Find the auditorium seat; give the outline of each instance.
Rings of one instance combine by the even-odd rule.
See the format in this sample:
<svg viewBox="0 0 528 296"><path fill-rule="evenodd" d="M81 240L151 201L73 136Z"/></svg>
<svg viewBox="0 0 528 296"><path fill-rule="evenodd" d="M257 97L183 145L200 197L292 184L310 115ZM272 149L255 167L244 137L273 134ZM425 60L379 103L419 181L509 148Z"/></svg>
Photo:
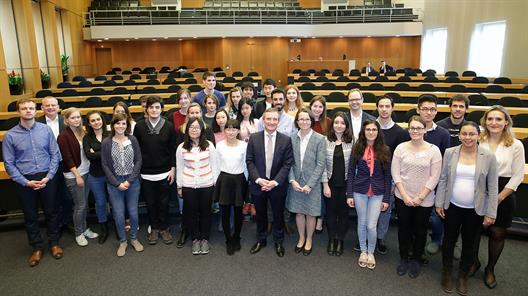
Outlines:
<svg viewBox="0 0 528 296"><path fill-rule="evenodd" d="M72 87L72 84L71 83L66 81L67 82L60 82L57 86L57 88L68 88Z"/></svg>
<svg viewBox="0 0 528 296"><path fill-rule="evenodd" d="M202 87L200 85L196 85L197 84L193 85L190 85L188 88L189 91L192 92L198 92L202 90ZM218 86L218 83L217 84Z"/></svg>
<svg viewBox="0 0 528 296"><path fill-rule="evenodd" d="M185 78L194 78L194 75L192 73L188 73L189 72L182 74L182 76L180 77Z"/></svg>
<svg viewBox="0 0 528 296"><path fill-rule="evenodd" d="M484 114L486 112L481 110L480 110L476 110L471 112L466 116L466 120L468 121L472 121L480 125L480 120Z"/></svg>
<svg viewBox="0 0 528 296"><path fill-rule="evenodd" d="M113 71L109 71L104 74L108 75L113 75L117 74Z"/></svg>
<svg viewBox="0 0 528 296"><path fill-rule="evenodd" d="M468 70L467 70L462 73L462 77L474 77L478 76L476 74L476 72Z"/></svg>
<svg viewBox="0 0 528 296"><path fill-rule="evenodd" d="M196 84L197 82L198 81L194 78L188 78L182 82L185 84Z"/></svg>
<svg viewBox="0 0 528 296"><path fill-rule="evenodd" d="M66 89L61 93L57 94L57 96L61 97L78 96L78 92L74 89Z"/></svg>
<svg viewBox="0 0 528 296"><path fill-rule="evenodd" d="M117 94L115 95L124 94L129 94L130 92L124 87L118 87L114 88L111 92L111 94Z"/></svg>
<svg viewBox="0 0 528 296"><path fill-rule="evenodd" d="M137 72L141 71L141 68L137 67L133 67L132 70L133 72Z"/></svg>
<svg viewBox="0 0 528 296"><path fill-rule="evenodd" d="M113 80L123 80L123 76L119 75L115 75L110 78Z"/></svg>
<svg viewBox="0 0 528 296"><path fill-rule="evenodd" d="M226 73L224 72L216 72L215 75L217 78L223 77L221 78L226 77Z"/></svg>
<svg viewBox="0 0 528 296"><path fill-rule="evenodd" d="M514 116L513 115L512 122L513 120L512 126L515 127L524 128L528 128L528 114L524 113L525 114L518 114ZM525 148L526 150L526 147Z"/></svg>
<svg viewBox="0 0 528 296"><path fill-rule="evenodd" d="M456 85L452 85L448 87L447 92L454 92L463 93L467 92L467 88L463 85L457 84Z"/></svg>
<svg viewBox="0 0 528 296"><path fill-rule="evenodd" d="M247 76L245 77L244 77L239 81L244 82L252 82L255 80L251 77ZM239 86L238 84L237 86Z"/></svg>
<svg viewBox="0 0 528 296"><path fill-rule="evenodd" d="M146 79L148 80L153 79L157 79L157 77L158 79L157 74L148 74L147 76L146 74Z"/></svg>
<svg viewBox="0 0 528 296"><path fill-rule="evenodd" d="M157 93L158 91L155 87L151 86L147 86L141 89L138 89L137 92L139 94L150 94Z"/></svg>
<svg viewBox="0 0 528 296"><path fill-rule="evenodd" d="M94 96L105 95L107 94L105 90L106 89L100 88L95 88L91 89L88 93L89 95Z"/></svg>
<svg viewBox="0 0 528 296"><path fill-rule="evenodd" d="M254 77L260 76L258 72L252 71L253 72L249 72L247 75L247 76Z"/></svg>
<svg viewBox="0 0 528 296"><path fill-rule="evenodd" d="M301 90L316 90L317 88L315 84L311 82L305 82L307 83L303 83L299 88Z"/></svg>
<svg viewBox="0 0 528 296"><path fill-rule="evenodd" d="M473 83L480 83L487 84L489 83L489 79L487 77L479 76L475 76L477 77L473 77L471 81Z"/></svg>
<svg viewBox="0 0 528 296"><path fill-rule="evenodd" d="M337 77L336 81L339 82L349 82L350 80L351 79L347 76L341 76Z"/></svg>
<svg viewBox="0 0 528 296"><path fill-rule="evenodd" d="M490 85L486 87L484 92L491 93L504 93L504 87L503 87L500 85Z"/></svg>
<svg viewBox="0 0 528 296"><path fill-rule="evenodd" d="M446 77L444 81L446 83L459 83L460 81L460 79L456 76L446 76Z"/></svg>
<svg viewBox="0 0 528 296"><path fill-rule="evenodd" d="M455 71L448 71L446 72L445 72L444 76L458 77L459 76L457 72Z"/></svg>
<svg viewBox="0 0 528 296"><path fill-rule="evenodd" d="M394 92L391 92L384 94L392 98L394 102L395 103L399 103L401 102L401 98L400 94Z"/></svg>
<svg viewBox="0 0 528 296"><path fill-rule="evenodd" d="M128 79L130 80L126 80L121 84L124 86L129 86L136 85L136 82L134 80Z"/></svg>
<svg viewBox="0 0 528 296"><path fill-rule="evenodd" d="M245 75L240 71L235 71L234 73L233 71L232 77L242 77Z"/></svg>
<svg viewBox="0 0 528 296"><path fill-rule="evenodd" d="M140 74L133 74L129 76L129 79L136 80L140 80L142 78Z"/></svg>
<svg viewBox="0 0 528 296"><path fill-rule="evenodd" d="M301 71L299 74L299 76L310 76L310 72L306 71Z"/></svg>
<svg viewBox="0 0 528 296"><path fill-rule="evenodd" d="M129 70L125 70L120 73L123 75L130 75L133 73Z"/></svg>
<svg viewBox="0 0 528 296"><path fill-rule="evenodd" d="M410 84L404 83L399 83L394 86L394 90L401 91L410 91L411 89L409 85Z"/></svg>
<svg viewBox="0 0 528 296"><path fill-rule="evenodd" d="M352 69L351 71L350 69L349 76L361 76L361 72L360 71L356 69Z"/></svg>
<svg viewBox="0 0 528 296"><path fill-rule="evenodd" d="M49 96L53 96L53 94L51 90L47 89L44 89L37 91L35 95L36 98L43 98Z"/></svg>
<svg viewBox="0 0 528 296"><path fill-rule="evenodd" d="M512 82L510 78L506 77L499 77L495 79L493 83L496 84L511 84Z"/></svg>
<svg viewBox="0 0 528 296"><path fill-rule="evenodd" d="M418 90L421 91L431 92L436 91L435 85L434 87L432 84L421 84L418 86Z"/></svg>
<svg viewBox="0 0 528 296"><path fill-rule="evenodd" d="M179 85L170 85L167 90L167 92L171 93L175 93L179 91L181 88L181 86Z"/></svg>
<svg viewBox="0 0 528 296"><path fill-rule="evenodd" d="M92 82L90 81L85 80L81 81L78 85L78 87L92 87Z"/></svg>
<svg viewBox="0 0 528 296"><path fill-rule="evenodd" d="M224 70L220 67L215 67L214 69L213 67L213 72L221 72Z"/></svg>
<svg viewBox="0 0 528 296"><path fill-rule="evenodd" d="M98 76L97 76L93 79L96 81L103 81L107 80L106 76L102 75Z"/></svg>
<svg viewBox="0 0 528 296"><path fill-rule="evenodd" d="M168 98L164 100L164 103L167 104L177 104L178 102L178 98L177 94L174 94L172 95ZM167 113L168 114L170 110L168 110Z"/></svg>
<svg viewBox="0 0 528 296"><path fill-rule="evenodd" d="M150 79L146 81L145 84L148 85L160 85L160 81L156 79Z"/></svg>
<svg viewBox="0 0 528 296"><path fill-rule="evenodd" d="M436 74L436 71L432 69L429 69L422 73L422 76L426 76L429 77L433 76L433 78Z"/></svg>
<svg viewBox="0 0 528 296"><path fill-rule="evenodd" d="M332 72L332 76L342 76L344 75L344 71L341 69L337 69Z"/></svg>
<svg viewBox="0 0 528 296"><path fill-rule="evenodd" d="M360 76L355 80L358 82L369 82L371 81L369 77L367 76Z"/></svg>
<svg viewBox="0 0 528 296"><path fill-rule="evenodd" d="M165 81L164 79L162 84L167 85L177 84L177 81L173 78L166 78Z"/></svg>
<svg viewBox="0 0 528 296"><path fill-rule="evenodd" d="M235 83L238 81L233 77L232 77L226 76L228 77L224 77L222 81L224 83Z"/></svg>
<svg viewBox="0 0 528 296"><path fill-rule="evenodd" d="M498 105L501 105L505 107L524 107L524 105L521 99L517 97L510 96L506 96L499 99L497 102Z"/></svg>
<svg viewBox="0 0 528 296"><path fill-rule="evenodd" d="M330 82L326 82L321 85L320 89L325 90L333 90L337 89L336 85L334 83Z"/></svg>
<svg viewBox="0 0 528 296"><path fill-rule="evenodd" d="M95 97L90 97L85 100L82 105L82 108L88 108L103 107L103 102L101 98L99 97L97 97L93 96Z"/></svg>
<svg viewBox="0 0 528 296"><path fill-rule="evenodd" d="M325 76L319 76L314 80L317 82L327 82L330 80Z"/></svg>
<svg viewBox="0 0 528 296"><path fill-rule="evenodd" d="M437 77L433 76L428 76L424 78L424 82L428 82L435 83L439 82L439 79Z"/></svg>
<svg viewBox="0 0 528 296"><path fill-rule="evenodd" d="M375 79L376 82L388 82L391 81L387 78L389 77L383 76L377 76Z"/></svg>
<svg viewBox="0 0 528 296"><path fill-rule="evenodd" d="M487 106L489 105L489 101L488 100L485 96L480 94L475 94L477 95L469 95L468 98L470 101L470 105L483 106Z"/></svg>
<svg viewBox="0 0 528 296"><path fill-rule="evenodd" d="M380 83L372 83L366 88L369 90L385 90L385 87Z"/></svg>
<svg viewBox="0 0 528 296"><path fill-rule="evenodd" d="M412 79L408 76L401 76L399 77L398 77L397 81L404 82L412 82Z"/></svg>
<svg viewBox="0 0 528 296"><path fill-rule="evenodd" d="M347 90L356 89L360 89L361 87L362 86L358 83L354 82L351 82L347 84L346 87Z"/></svg>
<svg viewBox="0 0 528 296"><path fill-rule="evenodd" d="M295 69L291 72L294 74L299 74L303 71L300 69Z"/></svg>
<svg viewBox="0 0 528 296"><path fill-rule="evenodd" d="M366 92L362 94L363 96L364 102L367 103L375 103L376 101L376 96L372 93Z"/></svg>
<svg viewBox="0 0 528 296"><path fill-rule="evenodd" d="M301 92L301 96L304 102L308 102L314 97L313 93L309 92Z"/></svg>
<svg viewBox="0 0 528 296"><path fill-rule="evenodd" d="M345 102L347 101L346 96L344 93L340 92L332 92L326 97L327 102Z"/></svg>
<svg viewBox="0 0 528 296"><path fill-rule="evenodd" d="M13 101L9 103L7 107L7 111L9 112L13 112L17 111L17 101Z"/></svg>
<svg viewBox="0 0 528 296"><path fill-rule="evenodd" d="M72 80L73 81L77 82L86 81L86 78L83 76L74 76Z"/></svg>
<svg viewBox="0 0 528 296"><path fill-rule="evenodd" d="M16 126L20 121L19 117L17 116L18 117L14 117L1 121L0 126L0 130L5 131L6 131Z"/></svg>
<svg viewBox="0 0 528 296"><path fill-rule="evenodd" d="M405 113L404 118L405 118L405 122L408 122L411 117L415 115L418 115L416 108L414 108L409 110Z"/></svg>
<svg viewBox="0 0 528 296"><path fill-rule="evenodd" d="M119 96L115 96L111 97L106 101L103 104L103 105L108 107L112 107L118 102L126 102L126 101L123 97Z"/></svg>

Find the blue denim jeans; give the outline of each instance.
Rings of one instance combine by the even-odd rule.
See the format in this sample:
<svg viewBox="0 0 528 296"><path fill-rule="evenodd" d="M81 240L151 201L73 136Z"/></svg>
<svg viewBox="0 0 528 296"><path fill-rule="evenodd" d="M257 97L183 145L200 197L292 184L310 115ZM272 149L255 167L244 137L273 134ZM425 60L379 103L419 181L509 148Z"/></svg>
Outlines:
<svg viewBox="0 0 528 296"><path fill-rule="evenodd" d="M125 206L128 213L131 225L130 232L130 239L133 240L137 239L138 217L138 205L140 189L140 184L139 180L135 180L126 191L121 191L116 187L110 184L107 184L109 194L109 198L112 208L113 217L116 225L117 235L120 242L126 241L125 226ZM117 176L117 178L120 182L124 182L127 178L127 176Z"/></svg>
<svg viewBox="0 0 528 296"><path fill-rule="evenodd" d="M377 237L377 225L379 216L381 211L381 207L383 196L381 195L377 195L369 197L365 194L360 194L355 192L353 195L356 210L358 218L358 224L357 229L361 252L374 253ZM366 245L368 240L368 246Z"/></svg>
<svg viewBox="0 0 528 296"><path fill-rule="evenodd" d="M431 240L436 243L436 244L441 245L443 235L444 231L444 226L443 222L438 216L436 213L434 206L433 208L431 217L432 227Z"/></svg>
<svg viewBox="0 0 528 296"><path fill-rule="evenodd" d="M88 186L86 182L88 174L82 176L85 183L83 187L78 186L75 178L65 178L65 183L72 198L74 206L73 213L73 218L75 233L76 236L82 235L87 228L86 220L88 209L88 195L89 191Z"/></svg>
<svg viewBox="0 0 528 296"><path fill-rule="evenodd" d="M95 200L95 208L97 217L99 223L107 223L107 197L106 180L105 176L95 177L89 174L87 181L89 188L92 192Z"/></svg>

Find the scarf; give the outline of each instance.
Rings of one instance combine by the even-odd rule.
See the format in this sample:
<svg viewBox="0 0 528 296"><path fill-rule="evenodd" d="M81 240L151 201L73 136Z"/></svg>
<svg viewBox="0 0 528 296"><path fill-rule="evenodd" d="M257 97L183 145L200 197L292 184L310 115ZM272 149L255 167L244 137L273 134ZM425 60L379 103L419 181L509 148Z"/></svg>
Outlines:
<svg viewBox="0 0 528 296"><path fill-rule="evenodd" d="M372 176L374 171L374 164L375 156L374 151L371 145L367 145L364 152L363 159L367 164L368 168L369 168L370 176ZM369 188L367 194L367 196L373 196L373 193L372 186L370 183Z"/></svg>
<svg viewBox="0 0 528 296"><path fill-rule="evenodd" d="M162 116L154 128L154 125L153 127L149 119L146 119L145 118L148 129L148 134L153 135L158 135L165 122L165 120Z"/></svg>

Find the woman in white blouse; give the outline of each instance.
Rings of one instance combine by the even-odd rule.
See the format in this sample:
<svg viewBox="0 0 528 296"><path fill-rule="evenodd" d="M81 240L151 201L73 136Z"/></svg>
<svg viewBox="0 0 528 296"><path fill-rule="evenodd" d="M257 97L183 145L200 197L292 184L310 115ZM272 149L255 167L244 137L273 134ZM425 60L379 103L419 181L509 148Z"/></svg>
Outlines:
<svg viewBox="0 0 528 296"><path fill-rule="evenodd" d="M242 211L242 207L247 194L247 170L245 161L246 155L247 143L239 139L240 123L235 119L229 119L226 124L224 131L225 135L225 140L217 143L216 150L218 158L220 174L216 182L215 195L215 201L219 201L222 220L222 226L226 241L226 250L228 255L232 255L241 249L240 240L240 236L243 220ZM230 220L232 208L234 213L234 233L231 234Z"/></svg>
<svg viewBox="0 0 528 296"><path fill-rule="evenodd" d="M186 126L184 140L178 147L176 152L177 172L177 180L178 194L184 199L184 216L185 224L188 229L193 240L192 249L192 254L196 255L209 253L209 241L211 218L211 210L214 184L215 184L219 173L218 168L216 150L212 142L207 140L205 134L205 127L203 121L199 118L194 117L190 118Z"/></svg>
<svg viewBox="0 0 528 296"><path fill-rule="evenodd" d="M523 144L514 137L512 130L512 120L506 109L502 106L496 105L487 110L481 119L480 125L485 128L480 137L480 145L495 154L497 162L499 180L498 197L499 206L498 204L496 219L494 224L488 228L489 232L489 238L488 243L489 253L488 264L485 269L485 274L484 281L487 287L491 289L497 285L494 273L495 266L503 250L505 241L506 229L511 226L513 214L515 207L515 192L523 180L524 176L524 167L525 161ZM469 274L474 275L481 265L478 259L478 248L479 242L477 242L475 263L470 270Z"/></svg>

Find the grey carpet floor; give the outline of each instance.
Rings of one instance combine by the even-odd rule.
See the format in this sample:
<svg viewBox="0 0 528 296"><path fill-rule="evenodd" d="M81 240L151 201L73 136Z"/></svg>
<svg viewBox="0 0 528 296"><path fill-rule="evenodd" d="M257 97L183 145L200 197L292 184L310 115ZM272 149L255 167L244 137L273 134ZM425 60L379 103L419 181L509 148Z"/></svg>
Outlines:
<svg viewBox="0 0 528 296"><path fill-rule="evenodd" d="M61 240L66 255L60 260L53 259L47 250L40 265L30 269L25 262L30 252L23 229L3 230L0 234L0 295L247 295L445 295L440 287L441 254L432 256L430 264L422 269L423 273L418 279L411 279L407 276L400 277L394 272L398 262L396 226L392 225L387 240L389 251L388 255L376 255L377 265L375 270L362 269L357 264L358 254L351 249L357 239L355 230L349 231L345 245L345 254L340 257L329 257L325 251L327 239L326 232L315 237L313 253L308 257L292 252L298 236L294 235L285 238L286 255L283 259L276 256L270 240L266 249L255 255L249 255L249 249L254 242L256 224L244 222L242 250L233 256L226 255L223 235L212 226L212 249L209 255L192 256L189 243L182 249L160 243L154 246L146 245L146 226L140 228L140 240L145 242L145 251L137 254L130 246L124 258L115 257L117 244L113 231L107 243L100 245L94 239L84 248L78 247L71 235L65 234ZM482 281L482 270L469 281L470 293L474 295L527 295L528 287L528 242L509 239L496 270L498 285L493 291L486 288ZM487 239L482 238L481 259L485 259Z"/></svg>

